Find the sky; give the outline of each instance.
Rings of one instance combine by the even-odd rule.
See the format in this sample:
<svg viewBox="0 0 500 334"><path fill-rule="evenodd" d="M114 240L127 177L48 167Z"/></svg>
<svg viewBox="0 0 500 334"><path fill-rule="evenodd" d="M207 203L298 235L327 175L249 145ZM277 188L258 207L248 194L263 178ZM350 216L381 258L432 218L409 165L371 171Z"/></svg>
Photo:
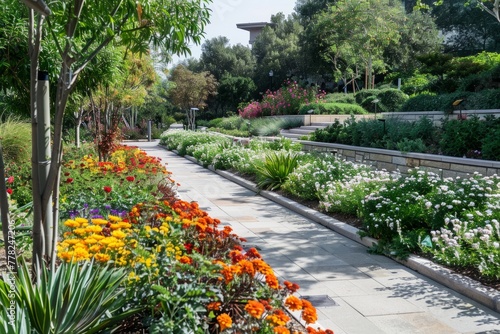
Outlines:
<svg viewBox="0 0 500 334"><path fill-rule="evenodd" d="M236 24L240 23L263 22L270 22L271 16L280 12L284 13L286 17L294 11L295 4L296 0L213 0L209 6L212 11L210 19L211 23L205 27L205 38L210 39L220 36L228 37L230 45L241 44L245 46L249 45L250 32L237 28ZM199 58L201 54L201 47L203 41L199 46L193 45L191 47L192 57ZM173 64L185 58L174 57Z"/></svg>

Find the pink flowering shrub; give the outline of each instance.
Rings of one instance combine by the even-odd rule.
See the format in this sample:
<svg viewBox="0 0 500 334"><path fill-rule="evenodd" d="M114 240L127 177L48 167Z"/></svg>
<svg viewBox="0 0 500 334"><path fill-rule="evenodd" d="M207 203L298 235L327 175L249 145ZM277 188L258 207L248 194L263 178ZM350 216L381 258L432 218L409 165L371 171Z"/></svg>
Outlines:
<svg viewBox="0 0 500 334"><path fill-rule="evenodd" d="M256 118L262 116L262 108L260 103L255 101L247 105L242 111L240 108L239 113L241 117L247 119L251 119Z"/></svg>
<svg viewBox="0 0 500 334"><path fill-rule="evenodd" d="M298 113L300 106L309 104L310 103L317 103L321 101L327 93L323 92L318 92L315 87L301 88L296 81L291 81L289 80L285 82L285 86L274 92L267 91L262 100L261 105L263 115L267 116L274 115L293 115Z"/></svg>

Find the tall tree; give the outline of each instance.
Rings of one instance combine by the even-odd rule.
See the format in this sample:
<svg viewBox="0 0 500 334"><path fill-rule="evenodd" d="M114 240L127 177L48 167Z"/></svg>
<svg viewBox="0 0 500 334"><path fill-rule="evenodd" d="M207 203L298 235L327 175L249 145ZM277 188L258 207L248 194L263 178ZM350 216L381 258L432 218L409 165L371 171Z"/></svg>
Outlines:
<svg viewBox="0 0 500 334"><path fill-rule="evenodd" d="M217 80L221 79L223 75L228 74L232 76L252 76L255 65L255 60L249 48L240 44L232 46L229 45L229 39L226 37L221 36L205 41L202 47L202 53L200 59L201 65L204 71L208 71L214 75Z"/></svg>
<svg viewBox="0 0 500 334"><path fill-rule="evenodd" d="M330 61L333 66L337 77L341 78L345 83L352 82L360 76L360 70L365 71L365 88L373 88L374 81L373 76L375 72L385 72L386 64L383 57L384 50L392 43L397 43L400 37L396 18L404 14L401 6L395 6L392 0L346 0L337 2L316 16L312 29L314 38L320 47L322 56Z"/></svg>
<svg viewBox="0 0 500 334"><path fill-rule="evenodd" d="M303 71L304 66L302 60L299 43L299 36L303 29L296 16L290 16L286 19L283 13L279 13L271 17L271 25L266 26L261 33L256 39L252 48L252 52L256 58L257 64L255 72L254 80L259 91L263 92L269 89L274 90L281 86L284 80L293 76L298 77L305 75Z"/></svg>
<svg viewBox="0 0 500 334"><path fill-rule="evenodd" d="M170 80L174 84L169 93L169 95L174 105L185 111L189 110L191 108L203 109L206 105L207 100L211 95L215 95L217 92L217 82L214 76L209 72L194 73L185 68L183 65L179 65L172 70Z"/></svg>
<svg viewBox="0 0 500 334"><path fill-rule="evenodd" d="M70 94L74 89L79 75L97 55L109 44L122 45L137 53L145 53L152 47L170 53L186 54L190 53L188 45L192 42L199 44L209 17L208 3L212 0L104 0L93 2L86 2L82 0L63 0L50 2L52 14L47 19L49 35L57 48L58 76L56 90L52 147L50 157L50 168L44 188L37 186L40 176L36 171L38 162L47 158L38 156L36 148L37 144L36 127L33 128L33 186L34 203L33 260L35 265L40 266L44 258L53 262L55 258L55 238L50 242L48 234L55 236L57 232L60 169L62 160L62 147L63 119ZM30 106L32 117L37 114L38 106L36 101L38 80L37 75L43 18L42 14L29 10L27 24L31 25L27 32L35 32L28 37L31 59L31 71ZM6 0L8 8L16 10L15 17L26 17L26 9L15 5L16 0ZM54 222L48 227L46 221L47 207L49 203L55 203L51 210ZM45 228L44 234L41 226Z"/></svg>
<svg viewBox="0 0 500 334"><path fill-rule="evenodd" d="M479 7L479 8L495 18L500 23L500 0L464 0L463 3L467 6L471 5ZM429 9L430 5L424 1L420 0L416 0L416 8L422 8ZM441 5L446 2L443 0L437 0L432 3L432 5Z"/></svg>

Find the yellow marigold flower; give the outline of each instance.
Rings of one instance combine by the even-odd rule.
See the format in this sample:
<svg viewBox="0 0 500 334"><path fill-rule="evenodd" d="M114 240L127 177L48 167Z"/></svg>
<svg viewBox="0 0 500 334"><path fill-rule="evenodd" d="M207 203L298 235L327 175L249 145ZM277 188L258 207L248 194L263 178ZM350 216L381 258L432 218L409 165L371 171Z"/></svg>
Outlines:
<svg viewBox="0 0 500 334"><path fill-rule="evenodd" d="M154 261L150 258L147 258L145 261L146 268L147 266L148 268L151 267L152 261Z"/></svg>
<svg viewBox="0 0 500 334"><path fill-rule="evenodd" d="M109 248L112 248L117 249L125 246L125 244L121 241L115 241L117 242L112 242L109 244L108 245Z"/></svg>
<svg viewBox="0 0 500 334"><path fill-rule="evenodd" d="M169 230L169 228L167 224L163 224L159 229L160 229L160 233L163 234L168 234Z"/></svg>
<svg viewBox="0 0 500 334"><path fill-rule="evenodd" d="M265 310L265 308L263 304L255 300L250 300L245 307L245 309L252 317L256 318L260 318L264 312Z"/></svg>
<svg viewBox="0 0 500 334"><path fill-rule="evenodd" d="M132 225L130 223L126 222L120 222L117 224L121 227L120 228L124 229L128 229L131 228Z"/></svg>
<svg viewBox="0 0 500 334"><path fill-rule="evenodd" d="M115 224L110 224L110 226L109 226L111 230L115 230L120 229L120 225L117 223L113 223Z"/></svg>
<svg viewBox="0 0 500 334"><path fill-rule="evenodd" d="M104 225L108 224L108 221L104 219L98 218L94 218L93 220L92 218L92 223L98 225Z"/></svg>
<svg viewBox="0 0 500 334"><path fill-rule="evenodd" d="M69 245L74 245L80 242L80 240L78 239L67 239L63 241L65 242L64 243L68 244Z"/></svg>
<svg viewBox="0 0 500 334"><path fill-rule="evenodd" d="M102 246L98 244L94 244L96 245L93 245L89 247L89 251L93 253L98 253L102 248Z"/></svg>
<svg viewBox="0 0 500 334"><path fill-rule="evenodd" d="M145 225L147 226L144 226L144 230L147 232L148 232L152 229L151 228L149 225Z"/></svg>
<svg viewBox="0 0 500 334"><path fill-rule="evenodd" d="M152 231L159 232L159 229L156 227L155 227L151 229Z"/></svg>
<svg viewBox="0 0 500 334"><path fill-rule="evenodd" d="M75 218L75 221L81 224L88 223L88 219L80 217L76 217L78 218Z"/></svg>
<svg viewBox="0 0 500 334"><path fill-rule="evenodd" d="M94 257L97 261L102 262L108 262L110 259L110 255L101 253L98 253L94 255Z"/></svg>
<svg viewBox="0 0 500 334"><path fill-rule="evenodd" d="M89 245L90 244L96 244L97 242L97 240L92 237L87 237L89 238L84 239L84 242Z"/></svg>
<svg viewBox="0 0 500 334"><path fill-rule="evenodd" d="M98 233L102 232L102 228L101 226L91 225L93 226L89 226L85 228L86 231L90 233Z"/></svg>
<svg viewBox="0 0 500 334"><path fill-rule="evenodd" d="M101 240L100 239L100 243L104 245L108 245L112 243L114 243L118 240L114 237L106 237Z"/></svg>
<svg viewBox="0 0 500 334"><path fill-rule="evenodd" d="M103 240L101 239L105 238L105 236L98 234L94 234L90 236L97 240Z"/></svg>
<svg viewBox="0 0 500 334"><path fill-rule="evenodd" d="M120 222L121 220L121 218L117 216L112 215L108 215L108 219L112 222Z"/></svg>
<svg viewBox="0 0 500 334"><path fill-rule="evenodd" d="M116 238L121 239L125 238L127 235L127 234L119 230L116 230L112 232L111 235Z"/></svg>
<svg viewBox="0 0 500 334"><path fill-rule="evenodd" d="M80 227L80 223L74 220L69 219L64 222L65 227L66 226L72 228L76 228Z"/></svg>
<svg viewBox="0 0 500 334"><path fill-rule="evenodd" d="M231 318L228 314L224 313L223 313L218 316L217 315L217 320L220 327L220 331L224 331L226 329L231 327L232 325L232 320Z"/></svg>

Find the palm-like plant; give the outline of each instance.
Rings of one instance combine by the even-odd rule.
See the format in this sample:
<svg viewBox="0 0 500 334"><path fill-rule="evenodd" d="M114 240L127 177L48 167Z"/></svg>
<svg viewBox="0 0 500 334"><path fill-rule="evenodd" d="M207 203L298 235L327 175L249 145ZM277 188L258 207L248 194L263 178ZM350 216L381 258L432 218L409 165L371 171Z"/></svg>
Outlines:
<svg viewBox="0 0 500 334"><path fill-rule="evenodd" d="M261 189L270 190L278 190L286 180L291 172L296 168L298 161L298 157L296 153L285 151L274 151L267 154L263 165L256 165L257 179L257 187Z"/></svg>
<svg viewBox="0 0 500 334"><path fill-rule="evenodd" d="M0 298L2 302L12 302L14 293L17 311L22 313L16 315L16 322L6 325L9 321L1 311L0 318L4 319L0 328L0 334L7 333L38 333L42 334L73 333L90 334L115 327L125 318L139 310L133 309L122 312L126 304L125 293L119 288L126 275L125 270L106 267L99 267L91 262L87 262L82 265L75 263L63 263L53 272L43 268L39 274L34 285L31 280L29 267L23 263L15 280L15 291L10 291L12 285L6 284L8 276L4 275L4 281L0 281Z"/></svg>

